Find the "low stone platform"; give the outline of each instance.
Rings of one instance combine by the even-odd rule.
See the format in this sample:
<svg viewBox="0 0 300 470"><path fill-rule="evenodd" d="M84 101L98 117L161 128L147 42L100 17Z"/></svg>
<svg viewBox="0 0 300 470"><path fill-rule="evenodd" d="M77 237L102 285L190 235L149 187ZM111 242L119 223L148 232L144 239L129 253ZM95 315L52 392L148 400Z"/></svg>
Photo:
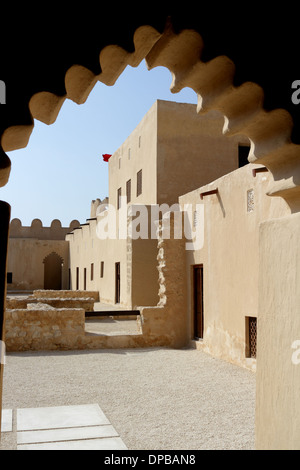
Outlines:
<svg viewBox="0 0 300 470"><path fill-rule="evenodd" d="M92 312L94 309L94 304L99 301L99 293L92 291L65 291L43 290L33 291L33 294L27 295L8 295L6 301L6 309L26 309L28 304L39 303L43 303L58 308L82 308L88 312Z"/></svg>
<svg viewBox="0 0 300 470"><path fill-rule="evenodd" d="M129 328L118 329L116 321L113 321L114 330L110 332L105 321L95 320L97 328L90 329L90 321L86 317L86 312L84 308L58 308L45 303L39 302L36 298L36 302L28 303L26 308L12 309L6 309L5 336L6 352L60 350L74 350L112 348L141 347L145 346L145 342L139 322L132 320L134 324Z"/></svg>
<svg viewBox="0 0 300 470"><path fill-rule="evenodd" d="M34 290L33 293L33 297L39 299L44 298L48 298L55 299L53 298L66 299L90 299L90 298L94 300L94 302L99 302L99 291L91 291L73 290L75 291L69 290Z"/></svg>

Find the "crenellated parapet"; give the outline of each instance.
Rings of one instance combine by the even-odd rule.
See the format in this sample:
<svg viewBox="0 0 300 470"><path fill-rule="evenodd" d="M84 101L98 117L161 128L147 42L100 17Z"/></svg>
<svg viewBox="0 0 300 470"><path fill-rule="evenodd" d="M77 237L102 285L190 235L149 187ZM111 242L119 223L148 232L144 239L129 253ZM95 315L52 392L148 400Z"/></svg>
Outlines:
<svg viewBox="0 0 300 470"><path fill-rule="evenodd" d="M91 205L90 218L92 219L97 217L97 213L98 214L104 210L105 210L106 207L109 201L107 196L104 200L102 200L98 198L96 200L92 200Z"/></svg>
<svg viewBox="0 0 300 470"><path fill-rule="evenodd" d="M80 221L74 220L70 223L69 227L62 227L61 222L57 219L53 220L50 227L43 227L42 221L39 219L35 219L32 221L31 226L23 226L20 219L16 218L11 221L10 226L10 238L20 238L25 239L27 238L43 240L65 240L65 236L71 231L80 225Z"/></svg>

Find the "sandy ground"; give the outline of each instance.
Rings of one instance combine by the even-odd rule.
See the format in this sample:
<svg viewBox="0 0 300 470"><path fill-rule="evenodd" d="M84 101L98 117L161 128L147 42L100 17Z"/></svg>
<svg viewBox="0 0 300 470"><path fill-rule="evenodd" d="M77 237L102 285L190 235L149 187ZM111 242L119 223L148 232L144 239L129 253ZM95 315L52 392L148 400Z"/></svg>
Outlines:
<svg viewBox="0 0 300 470"><path fill-rule="evenodd" d="M139 349L137 350L101 350L93 351L8 353L4 374L3 408L14 410L13 433L2 433L1 450L16 450L16 424L15 417L17 408L89 404L98 403L129 449L134 450L144 449L151 450L254 449L255 379L255 374L249 371L211 357L200 351L189 349L183 350L161 349Z"/></svg>

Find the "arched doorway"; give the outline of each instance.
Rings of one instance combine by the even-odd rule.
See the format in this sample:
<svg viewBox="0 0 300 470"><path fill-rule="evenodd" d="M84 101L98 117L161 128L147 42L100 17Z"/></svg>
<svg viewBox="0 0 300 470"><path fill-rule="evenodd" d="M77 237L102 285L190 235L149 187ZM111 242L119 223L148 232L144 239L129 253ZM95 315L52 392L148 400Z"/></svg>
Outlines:
<svg viewBox="0 0 300 470"><path fill-rule="evenodd" d="M62 270L63 260L57 253L53 252L47 256L43 261L44 265L44 289L49 290L61 290L62 286Z"/></svg>

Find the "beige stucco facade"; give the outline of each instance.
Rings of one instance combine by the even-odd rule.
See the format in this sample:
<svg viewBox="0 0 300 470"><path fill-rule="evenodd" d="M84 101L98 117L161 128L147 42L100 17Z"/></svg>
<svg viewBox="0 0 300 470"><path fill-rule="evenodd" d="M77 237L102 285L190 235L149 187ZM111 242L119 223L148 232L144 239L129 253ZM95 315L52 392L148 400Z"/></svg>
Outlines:
<svg viewBox="0 0 300 470"><path fill-rule="evenodd" d="M178 197L187 192L230 172L238 167L238 142L249 143L248 139L242 137L229 139L222 134L224 120L221 114L217 112L211 112L204 116L197 115L195 105L157 100L131 134L109 160L109 202L117 208L117 195L120 188L122 196L126 196L126 182L131 180L131 204L159 204L166 203L170 205L178 202ZM137 197L137 173L142 169L142 193Z"/></svg>
<svg viewBox="0 0 300 470"><path fill-rule="evenodd" d="M261 222L290 214L290 210L286 202L279 198L271 198L265 195L272 176L269 172L258 172L253 176L253 170L264 167L249 164L202 187L179 198L181 206L190 203L196 211L196 204L204 204L203 218L199 221L204 223L204 243L200 250L186 250L186 273L188 294L187 317L190 339L195 338L194 323L194 302L193 267L199 265L203 266L203 338L193 343L197 348L201 348L215 356L255 370L256 359L249 357L248 330L249 318L257 318L257 335L260 336L259 301L259 231ZM202 201L200 195L217 189L219 193L204 195Z"/></svg>
<svg viewBox="0 0 300 470"><path fill-rule="evenodd" d="M257 367L256 432L256 448L264 450L300 450L300 416L299 401L300 379L300 325L299 308L300 302L299 279L300 262L298 253L300 220L299 213L295 213L284 217L267 221L260 225L259 278L259 296L260 334L258 338L258 349L259 359Z"/></svg>

